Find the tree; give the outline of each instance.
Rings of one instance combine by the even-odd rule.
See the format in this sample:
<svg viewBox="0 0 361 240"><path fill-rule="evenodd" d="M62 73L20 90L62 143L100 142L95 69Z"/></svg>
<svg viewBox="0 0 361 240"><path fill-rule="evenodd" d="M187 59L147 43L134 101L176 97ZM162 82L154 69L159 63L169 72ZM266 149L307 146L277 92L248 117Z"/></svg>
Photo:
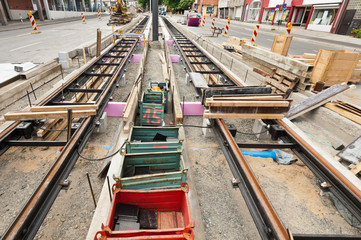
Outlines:
<svg viewBox="0 0 361 240"><path fill-rule="evenodd" d="M180 0L179 4L178 4L177 8L181 10L186 10L191 8L194 2L194 0Z"/></svg>
<svg viewBox="0 0 361 240"><path fill-rule="evenodd" d="M150 0L142 0L138 0L138 5L139 3L144 10L146 7L147 6L149 6ZM158 5L159 5L163 4L163 0L158 0ZM151 0L152 1L154 0Z"/></svg>
<svg viewBox="0 0 361 240"><path fill-rule="evenodd" d="M169 8L167 9L178 9L178 4L179 4L181 0L164 0L164 4Z"/></svg>

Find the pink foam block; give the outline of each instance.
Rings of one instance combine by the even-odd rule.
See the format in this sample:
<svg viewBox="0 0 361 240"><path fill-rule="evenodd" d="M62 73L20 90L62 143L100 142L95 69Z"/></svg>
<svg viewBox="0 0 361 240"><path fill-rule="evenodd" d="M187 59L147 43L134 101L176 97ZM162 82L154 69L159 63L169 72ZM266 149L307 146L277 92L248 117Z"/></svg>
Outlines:
<svg viewBox="0 0 361 240"><path fill-rule="evenodd" d="M130 62L140 62L141 58L142 58L142 54L135 54L131 57Z"/></svg>
<svg viewBox="0 0 361 240"><path fill-rule="evenodd" d="M172 64L173 63L178 63L179 61L179 55L175 55L171 54L170 56Z"/></svg>
<svg viewBox="0 0 361 240"><path fill-rule="evenodd" d="M126 102L109 102L106 107L105 109L105 113L106 111L108 117L123 117L123 112L126 105Z"/></svg>
<svg viewBox="0 0 361 240"><path fill-rule="evenodd" d="M169 46L173 46L174 42L173 40L167 40L167 45Z"/></svg>
<svg viewBox="0 0 361 240"><path fill-rule="evenodd" d="M203 116L204 110L203 106L202 106L201 102L185 102L184 105L184 115L187 116ZM181 103L181 108L183 112L183 103Z"/></svg>

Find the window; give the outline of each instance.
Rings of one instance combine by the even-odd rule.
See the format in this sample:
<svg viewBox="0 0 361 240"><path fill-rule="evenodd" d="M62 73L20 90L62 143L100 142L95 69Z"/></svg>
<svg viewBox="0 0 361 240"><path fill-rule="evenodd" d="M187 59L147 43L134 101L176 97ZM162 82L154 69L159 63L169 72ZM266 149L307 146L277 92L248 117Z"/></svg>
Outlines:
<svg viewBox="0 0 361 240"><path fill-rule="evenodd" d="M332 25L338 9L337 8L335 9L315 9L315 10L312 16L310 24L317 25Z"/></svg>
<svg viewBox="0 0 361 240"><path fill-rule="evenodd" d="M250 21L257 21L258 19L261 6L261 1L259 0L254 0L249 6L249 10L247 20Z"/></svg>

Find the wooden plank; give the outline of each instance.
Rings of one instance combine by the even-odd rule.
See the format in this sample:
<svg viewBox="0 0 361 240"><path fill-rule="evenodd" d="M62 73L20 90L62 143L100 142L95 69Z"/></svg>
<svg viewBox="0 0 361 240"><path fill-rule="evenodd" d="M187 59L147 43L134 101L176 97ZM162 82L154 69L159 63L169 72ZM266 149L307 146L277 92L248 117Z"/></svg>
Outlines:
<svg viewBox="0 0 361 240"><path fill-rule="evenodd" d="M325 90L324 90L317 94L312 96L301 102L293 106L286 115L286 117L290 119L290 120L295 118L316 108L328 102L330 98L350 88L349 87L349 86L341 84L337 85L335 85Z"/></svg>
<svg viewBox="0 0 361 240"><path fill-rule="evenodd" d="M68 109L72 109L73 111L78 110L97 110L99 106L95 105L62 105L60 106L34 106L30 108L30 111L33 112L38 112L57 111L67 111Z"/></svg>
<svg viewBox="0 0 361 240"><path fill-rule="evenodd" d="M53 141L57 139L56 138L63 132L61 131L52 131L46 136L45 140L49 141ZM67 125L67 120L63 119L60 119L61 122L55 127L58 130L63 130L67 127L68 123Z"/></svg>
<svg viewBox="0 0 361 240"><path fill-rule="evenodd" d="M37 136L39 137L43 137L50 131L44 130L45 129L52 129L52 127L53 127L57 124L59 120L60 120L62 119L58 119L58 121L56 121L50 120L52 121L47 120L47 121L42 127L43 129L39 129L37 133Z"/></svg>
<svg viewBox="0 0 361 240"><path fill-rule="evenodd" d="M344 109L343 109L332 103L326 103L324 106L329 109L335 112L336 112L342 116L343 116L361 125L361 116L358 116Z"/></svg>
<svg viewBox="0 0 361 240"><path fill-rule="evenodd" d="M210 113L206 110L204 113L203 117L206 118L212 119L221 118L225 118L225 119L229 118L233 118L252 119L280 119L284 118L284 115L282 114L253 114L231 113Z"/></svg>
<svg viewBox="0 0 361 240"><path fill-rule="evenodd" d="M283 99L283 96L281 95L271 95L263 96L257 95L251 96L249 95L244 97L232 95L223 96L215 95L208 99L216 100L220 99L225 100L253 100L251 99L260 100L275 100L279 99L279 100Z"/></svg>
<svg viewBox="0 0 361 240"><path fill-rule="evenodd" d="M245 100L241 101L222 101L216 100L218 101L214 101L207 99L206 100L205 105L208 106L222 106L233 107L231 106L238 107L287 107L289 106L289 102L287 101L249 101Z"/></svg>
<svg viewBox="0 0 361 240"><path fill-rule="evenodd" d="M288 92L286 91L290 88L289 87L284 85L280 83L274 79L270 78L266 78L265 82L266 81L268 83L269 83L274 86L278 89L284 92Z"/></svg>
<svg viewBox="0 0 361 240"><path fill-rule="evenodd" d="M51 112L20 112L3 114L6 121L23 120L28 120L49 119L60 119L67 118L68 112L66 111L55 111ZM96 115L96 110L80 110L78 111L72 111L72 115L75 119L76 116L78 118L91 116Z"/></svg>
<svg viewBox="0 0 361 240"><path fill-rule="evenodd" d="M361 161L360 163L355 166L355 167L350 170L352 173L356 175L357 174L361 171Z"/></svg>

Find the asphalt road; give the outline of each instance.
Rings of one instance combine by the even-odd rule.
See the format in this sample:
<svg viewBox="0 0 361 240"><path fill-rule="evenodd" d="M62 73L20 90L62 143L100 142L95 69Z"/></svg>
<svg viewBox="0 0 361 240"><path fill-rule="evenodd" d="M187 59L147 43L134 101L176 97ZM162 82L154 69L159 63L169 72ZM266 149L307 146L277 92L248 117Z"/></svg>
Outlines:
<svg viewBox="0 0 361 240"><path fill-rule="evenodd" d="M345 49L351 51L358 50L356 51L361 51L361 45L350 43L330 40L320 39L311 35L307 35L303 36L298 34L293 34L293 39L290 47L289 54L294 55L301 55L304 53L317 53L320 48L325 49ZM256 42L258 45L266 48L271 49L275 34L283 34L284 28L276 28L276 30L262 29L262 25L261 25L258 36ZM220 35L217 37L212 37L212 33L210 32L211 22L208 17L204 29L200 27L187 27L191 31L204 38L209 38L213 42L221 44L229 39ZM242 23L232 24L231 21L231 26L228 35L237 37L242 38L251 39L253 31L253 29L246 25L242 25ZM214 26L223 28L225 27L225 23L217 23L217 20Z"/></svg>
<svg viewBox="0 0 361 240"><path fill-rule="evenodd" d="M99 28L102 30L102 37L110 34L112 30L111 26L106 25L109 19L109 16L103 16L101 22L96 18L86 19L87 24L82 24L80 17L79 21L67 22L60 24L55 24L38 27L40 34L31 34L32 29L29 23L24 21L24 25L28 24L30 28L0 32L0 63L18 63L30 61L36 63L40 63L48 61L58 57L58 51L69 51L83 45L88 45L96 41L96 29Z"/></svg>

